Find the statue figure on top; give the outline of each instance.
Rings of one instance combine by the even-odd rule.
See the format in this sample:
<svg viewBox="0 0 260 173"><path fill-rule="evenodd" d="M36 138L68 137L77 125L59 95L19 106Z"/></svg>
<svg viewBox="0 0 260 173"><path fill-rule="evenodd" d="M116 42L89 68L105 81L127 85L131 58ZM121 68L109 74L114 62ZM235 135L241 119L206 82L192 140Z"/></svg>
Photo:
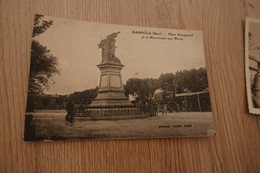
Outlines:
<svg viewBox="0 0 260 173"><path fill-rule="evenodd" d="M98 45L99 46L97 47L102 49L102 63L112 63L121 64L121 62L115 55L115 51L116 47L115 44L116 40L115 39L120 32L115 32L117 33L113 33L107 36L107 38L102 40Z"/></svg>

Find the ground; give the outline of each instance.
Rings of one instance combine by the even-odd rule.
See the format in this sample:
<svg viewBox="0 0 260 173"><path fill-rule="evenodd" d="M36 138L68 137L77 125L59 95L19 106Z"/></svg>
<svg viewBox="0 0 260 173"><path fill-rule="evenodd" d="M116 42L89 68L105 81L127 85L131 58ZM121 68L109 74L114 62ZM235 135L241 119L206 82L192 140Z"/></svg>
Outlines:
<svg viewBox="0 0 260 173"><path fill-rule="evenodd" d="M215 134L211 112L182 112L178 113L169 113L163 116L161 115L155 117L121 120L96 120L98 121L89 120L83 117L76 117L74 126L65 126L65 117L66 113L41 113L27 114L27 120L30 115L31 120L26 122L25 140L60 140L83 139L98 139L131 138L155 138L187 136L211 136Z"/></svg>

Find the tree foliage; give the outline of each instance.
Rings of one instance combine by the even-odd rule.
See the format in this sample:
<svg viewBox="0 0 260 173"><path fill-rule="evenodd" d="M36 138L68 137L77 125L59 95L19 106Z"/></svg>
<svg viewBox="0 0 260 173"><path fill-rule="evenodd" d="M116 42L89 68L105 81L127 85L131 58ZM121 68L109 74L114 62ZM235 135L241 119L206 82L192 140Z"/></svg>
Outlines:
<svg viewBox="0 0 260 173"><path fill-rule="evenodd" d="M136 97L140 100L144 100L146 98L150 98L152 97L154 92L159 86L159 81L158 79L148 78L143 79L135 78L129 78L131 79L127 80L126 84L124 85L125 93L126 96L130 95L130 94Z"/></svg>
<svg viewBox="0 0 260 173"><path fill-rule="evenodd" d="M40 19L44 16L42 15L36 14L34 20L33 34L33 38L45 32L53 23L53 21L51 20L45 21L47 20L42 20Z"/></svg>
<svg viewBox="0 0 260 173"><path fill-rule="evenodd" d="M33 33L33 38L31 48L31 64L30 69L29 80L28 95L42 94L44 89L48 89L49 85L49 79L55 74L59 73L59 71L57 67L58 66L57 57L53 56L50 51L47 47L43 46L36 40L35 41L35 37L45 32L53 23L53 21L49 20L50 21L42 20L43 15L35 15Z"/></svg>
<svg viewBox="0 0 260 173"><path fill-rule="evenodd" d="M124 87L125 91L125 95L127 96L131 94L135 96L140 100L142 101L146 98L151 98L153 95L155 90L160 88L165 91L169 91L174 93L192 92L196 92L201 91L208 87L207 75L206 68L202 68L198 69L194 69L177 71L175 74L171 73L169 73L161 74L159 78L157 79L147 78L143 79L135 78L130 78L126 83Z"/></svg>
<svg viewBox="0 0 260 173"><path fill-rule="evenodd" d="M175 74L175 79L176 93L191 92L196 92L201 91L208 87L208 83L207 76L206 68L201 68L199 69L194 69L177 71Z"/></svg>
<svg viewBox="0 0 260 173"><path fill-rule="evenodd" d="M162 90L175 92L175 75L172 73L167 73L165 74L161 74L159 78L160 86L160 87Z"/></svg>
<svg viewBox="0 0 260 173"><path fill-rule="evenodd" d="M78 104L90 104L97 95L98 87L95 87L97 88L85 90L81 92L75 92L69 95L69 99L74 101L73 102L73 103Z"/></svg>

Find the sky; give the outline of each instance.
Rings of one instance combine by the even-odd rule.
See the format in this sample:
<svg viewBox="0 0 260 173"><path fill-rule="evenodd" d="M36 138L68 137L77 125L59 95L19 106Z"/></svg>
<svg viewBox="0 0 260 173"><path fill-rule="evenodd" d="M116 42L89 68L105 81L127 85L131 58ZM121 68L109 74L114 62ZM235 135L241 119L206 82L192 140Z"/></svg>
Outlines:
<svg viewBox="0 0 260 173"><path fill-rule="evenodd" d="M202 33L201 31L178 30L157 28L152 28L120 25L106 24L75 20L71 20L44 16L43 20L52 20L53 24L44 33L34 38L44 46L47 46L51 53L58 58L58 67L60 74L54 75L49 89L44 91L45 94L69 94L77 91L81 91L98 86L100 78L100 72L97 66L101 62L102 58L101 54L102 50L98 49L98 45L102 39L115 32L120 32L116 40L116 47L115 54L125 66L121 71L123 84L130 78L134 77L143 78L157 78L163 73L174 73L179 70L195 68L205 67L205 63ZM157 39L150 39L151 36L158 38L173 38L173 40ZM174 41L174 33L179 39ZM192 36L182 35L184 34L193 34ZM137 35L135 31L143 33ZM159 33L162 35L154 35L154 33ZM142 38L143 36L149 39Z"/></svg>

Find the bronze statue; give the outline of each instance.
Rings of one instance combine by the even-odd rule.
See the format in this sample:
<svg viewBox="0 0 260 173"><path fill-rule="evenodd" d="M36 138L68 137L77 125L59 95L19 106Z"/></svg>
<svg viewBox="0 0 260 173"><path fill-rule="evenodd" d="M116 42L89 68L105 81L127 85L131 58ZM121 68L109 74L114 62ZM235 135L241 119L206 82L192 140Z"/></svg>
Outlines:
<svg viewBox="0 0 260 173"><path fill-rule="evenodd" d="M115 51L116 47L115 44L116 40L115 39L120 32L115 32L117 33L113 33L107 36L107 38L102 40L98 45L99 46L97 47L102 49L102 63L106 63L108 62L113 63L117 63L121 64L121 62L115 55Z"/></svg>

